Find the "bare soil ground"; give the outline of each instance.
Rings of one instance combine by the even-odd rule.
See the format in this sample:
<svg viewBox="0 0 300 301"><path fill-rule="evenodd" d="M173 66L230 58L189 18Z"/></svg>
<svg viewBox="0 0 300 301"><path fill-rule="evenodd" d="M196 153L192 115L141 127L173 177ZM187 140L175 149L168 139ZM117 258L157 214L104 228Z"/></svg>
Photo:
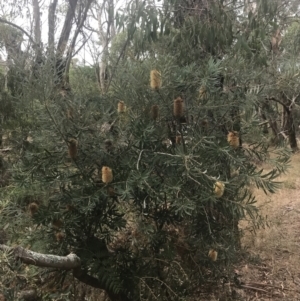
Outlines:
<svg viewBox="0 0 300 301"><path fill-rule="evenodd" d="M241 283L240 289L237 289L238 300L248 301L253 300L259 301L276 300L284 300L295 301L300 300L300 197L300 152L291 157L290 170L278 180L282 182L281 188L276 194L266 195L261 191L257 191L258 203L261 208L261 213L266 216L269 222L269 227L257 230L256 235L249 233L243 238L242 244L248 254L245 258L244 262L236 266L236 272Z"/></svg>

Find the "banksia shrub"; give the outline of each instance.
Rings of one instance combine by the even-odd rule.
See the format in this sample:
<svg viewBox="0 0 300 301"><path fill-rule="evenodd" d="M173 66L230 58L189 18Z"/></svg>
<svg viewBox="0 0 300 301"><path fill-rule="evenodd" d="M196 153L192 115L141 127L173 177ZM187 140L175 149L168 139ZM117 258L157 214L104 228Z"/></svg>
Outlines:
<svg viewBox="0 0 300 301"><path fill-rule="evenodd" d="M215 249L210 249L208 255L208 256L212 261L216 261L217 259L218 254L217 251L213 250Z"/></svg>
<svg viewBox="0 0 300 301"><path fill-rule="evenodd" d="M76 139L72 138L68 141L68 150L69 156L71 159L75 159L77 157L78 145L78 141Z"/></svg>
<svg viewBox="0 0 300 301"><path fill-rule="evenodd" d="M159 110L159 106L157 105L153 105L151 108L151 117L154 121L155 120L158 118Z"/></svg>
<svg viewBox="0 0 300 301"><path fill-rule="evenodd" d="M215 197L220 198L223 196L225 188L225 184L223 182L217 181L214 185L214 191Z"/></svg>
<svg viewBox="0 0 300 301"><path fill-rule="evenodd" d="M178 118L183 116L184 109L183 102L183 101L181 97L179 97L174 100L173 111L174 116Z"/></svg>
<svg viewBox="0 0 300 301"><path fill-rule="evenodd" d="M227 136L227 140L230 146L232 146L234 148L238 148L240 144L239 141L239 137L238 132L234 131L230 132L229 132Z"/></svg>
<svg viewBox="0 0 300 301"><path fill-rule="evenodd" d="M120 101L119 100L117 109L118 113L124 113L126 111L126 107L124 101Z"/></svg>
<svg viewBox="0 0 300 301"><path fill-rule="evenodd" d="M102 182L107 184L108 183L112 182L113 178L113 176L112 169L106 166L103 166L102 169Z"/></svg>
<svg viewBox="0 0 300 301"><path fill-rule="evenodd" d="M39 207L39 205L37 203L33 202L29 204L28 208L30 212L30 213L32 216L38 211Z"/></svg>
<svg viewBox="0 0 300 301"><path fill-rule="evenodd" d="M161 86L161 75L159 71L154 69L155 70L151 70L150 75L150 84L151 88L155 90L159 90Z"/></svg>
<svg viewBox="0 0 300 301"><path fill-rule="evenodd" d="M89 87L80 83L72 90L70 102L60 103L49 95L45 98L49 104L49 112L38 103L34 115L37 122L32 128L28 127L34 140L32 150L24 150L13 168L13 191L8 193L7 214L1 214L1 228L10 223L12 212L19 212L19 204L28 210L19 226L35 226L32 238L38 240L42 238L42 244L36 246L40 250L57 255L62 255L74 250L81 260L82 269L99 281L110 296L120 293L115 299L122 300L187 300L198 293L198 288L205 287L205 281L234 274L224 269L230 268L238 249L240 234L239 222L245 218L249 219L254 215L253 227L260 223L254 197L247 184L253 182L266 191L274 191L276 187L274 180L286 166L286 151L277 151L279 159L271 168L273 173L261 173L253 160L258 155L262 158L267 158L268 152L264 144L265 138L244 151L233 150L242 131L246 138L254 125L260 133L258 118L252 119L252 99L257 100L243 85L248 85L248 76L225 64L231 55L219 61L216 57L208 61L207 56L197 52L196 61L192 50L187 56L182 55L191 45L180 44L181 39L176 40L170 56L163 48L163 55L159 54L160 49L153 49L157 66L166 71L163 89L159 72L148 68L154 64L152 56L143 56L143 61L124 58L117 68L107 93L91 92ZM226 84L235 86L229 94L223 93L218 85L218 73L225 73ZM76 167L66 163L67 147L61 148L61 137L67 137L70 158L75 158ZM74 123L61 116L61 110L69 107L74 105ZM12 243L26 244L30 238L25 227ZM34 218L30 218L29 211L25 206L37 199L40 206ZM23 103L27 105L32 98L40 100L42 93L38 90L36 96L33 90ZM228 128L241 131L235 134L227 141ZM233 178L232 171L240 171L240 175ZM250 82L257 82L252 71ZM30 192L30 198L25 200L22 196ZM199 94L209 100L199 100ZM85 65L84 70L95 72ZM209 49L201 46L193 50ZM15 196L15 191L21 194L20 198ZM249 113L240 114L249 108ZM149 85L149 74L151 78L151 89ZM201 267L195 273L195 266ZM162 279L164 285L160 282L154 279ZM49 113L53 114L53 119L49 118ZM45 77L41 82L44 88Z"/></svg>

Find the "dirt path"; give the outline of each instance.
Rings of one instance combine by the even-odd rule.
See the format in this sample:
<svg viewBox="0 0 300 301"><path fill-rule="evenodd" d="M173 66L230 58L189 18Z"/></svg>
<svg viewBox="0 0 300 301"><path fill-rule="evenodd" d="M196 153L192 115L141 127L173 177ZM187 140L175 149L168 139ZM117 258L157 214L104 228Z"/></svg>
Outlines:
<svg viewBox="0 0 300 301"><path fill-rule="evenodd" d="M267 196L260 192L258 194L258 203L261 207L262 213L266 216L269 221L269 226L264 229L259 229L255 235L247 234L243 240L243 245L251 256L247 259L247 263L237 266L237 270L238 278L244 283L244 287L237 292L242 298L243 301L252 300L267 301L265 300L284 300L295 301L300 300L300 176L300 153L293 155L291 162L291 167L286 175L283 175L279 180L283 182L282 187L276 194Z"/></svg>

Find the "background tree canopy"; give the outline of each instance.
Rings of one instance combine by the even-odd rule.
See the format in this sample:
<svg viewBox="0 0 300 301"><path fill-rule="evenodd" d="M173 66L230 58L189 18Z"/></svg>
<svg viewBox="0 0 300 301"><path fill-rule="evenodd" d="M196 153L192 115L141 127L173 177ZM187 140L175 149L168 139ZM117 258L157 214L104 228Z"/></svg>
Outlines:
<svg viewBox="0 0 300 301"><path fill-rule="evenodd" d="M252 230L265 224L256 205L255 186L267 193L274 193L280 184L275 179L286 170L289 157L297 148L297 123L299 96L299 28L297 15L298 1L265 0L257 1L212 1L166 0L157 2L136 0L118 6L112 1L73 0L63 3L54 0L46 7L34 0L28 7L33 16L32 28L28 30L18 26L14 17L18 10L18 2L3 4L7 14L0 16L0 46L8 55L1 68L0 109L1 119L0 180L1 190L0 240L2 277L0 283L2 293L6 300L25 299L24 294L30 291L46 300L73 300L74 290L72 275L80 282L104 290L109 300L197 300L197 293L207 284L233 280L232 265L241 253L239 221L246 220ZM85 44L90 46L95 63L89 67L72 59ZM42 41L41 18L43 10L48 10L48 43ZM267 171L259 166L264 161L271 167ZM62 23L59 37L54 29ZM96 31L98 41L91 35ZM100 42L102 54L97 53Z"/></svg>

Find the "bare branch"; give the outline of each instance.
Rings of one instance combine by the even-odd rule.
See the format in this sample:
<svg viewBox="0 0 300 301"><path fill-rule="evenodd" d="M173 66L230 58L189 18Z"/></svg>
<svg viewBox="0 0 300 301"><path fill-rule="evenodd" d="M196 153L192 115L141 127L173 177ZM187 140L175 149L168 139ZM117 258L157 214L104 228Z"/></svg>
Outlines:
<svg viewBox="0 0 300 301"><path fill-rule="evenodd" d="M69 71L72 55L76 42L78 36L86 19L88 11L93 0L88 0L80 22L77 27L72 40L71 43L71 44L68 50L67 61L65 72L65 74L67 85L69 81L68 79Z"/></svg>
<svg viewBox="0 0 300 301"><path fill-rule="evenodd" d="M106 291L111 301L128 301L129 299L122 293L116 294L107 289L106 285L98 279L94 277L87 274L81 267L81 260L77 255L72 253L66 256L60 256L49 254L43 254L31 251L20 246L10 247L6 245L0 244L0 250L12 253L16 259L26 264L34 265L40 267L56 268L60 269L69 270L73 270L73 276L81 282L93 287L102 289Z"/></svg>
<svg viewBox="0 0 300 301"><path fill-rule="evenodd" d="M17 28L18 29L24 33L35 46L36 44L34 40L30 34L25 30L21 27L11 22L4 19L0 18L0 22L5 23L12 26L13 27Z"/></svg>
<svg viewBox="0 0 300 301"><path fill-rule="evenodd" d="M0 244L0 250L7 252L12 252L16 258L20 260L24 263L41 267L46 267L64 269L74 269L80 267L81 261L80 263L80 258L76 255L72 253L66 256L60 256L48 254L43 254L31 251L20 246L15 247L11 247Z"/></svg>

